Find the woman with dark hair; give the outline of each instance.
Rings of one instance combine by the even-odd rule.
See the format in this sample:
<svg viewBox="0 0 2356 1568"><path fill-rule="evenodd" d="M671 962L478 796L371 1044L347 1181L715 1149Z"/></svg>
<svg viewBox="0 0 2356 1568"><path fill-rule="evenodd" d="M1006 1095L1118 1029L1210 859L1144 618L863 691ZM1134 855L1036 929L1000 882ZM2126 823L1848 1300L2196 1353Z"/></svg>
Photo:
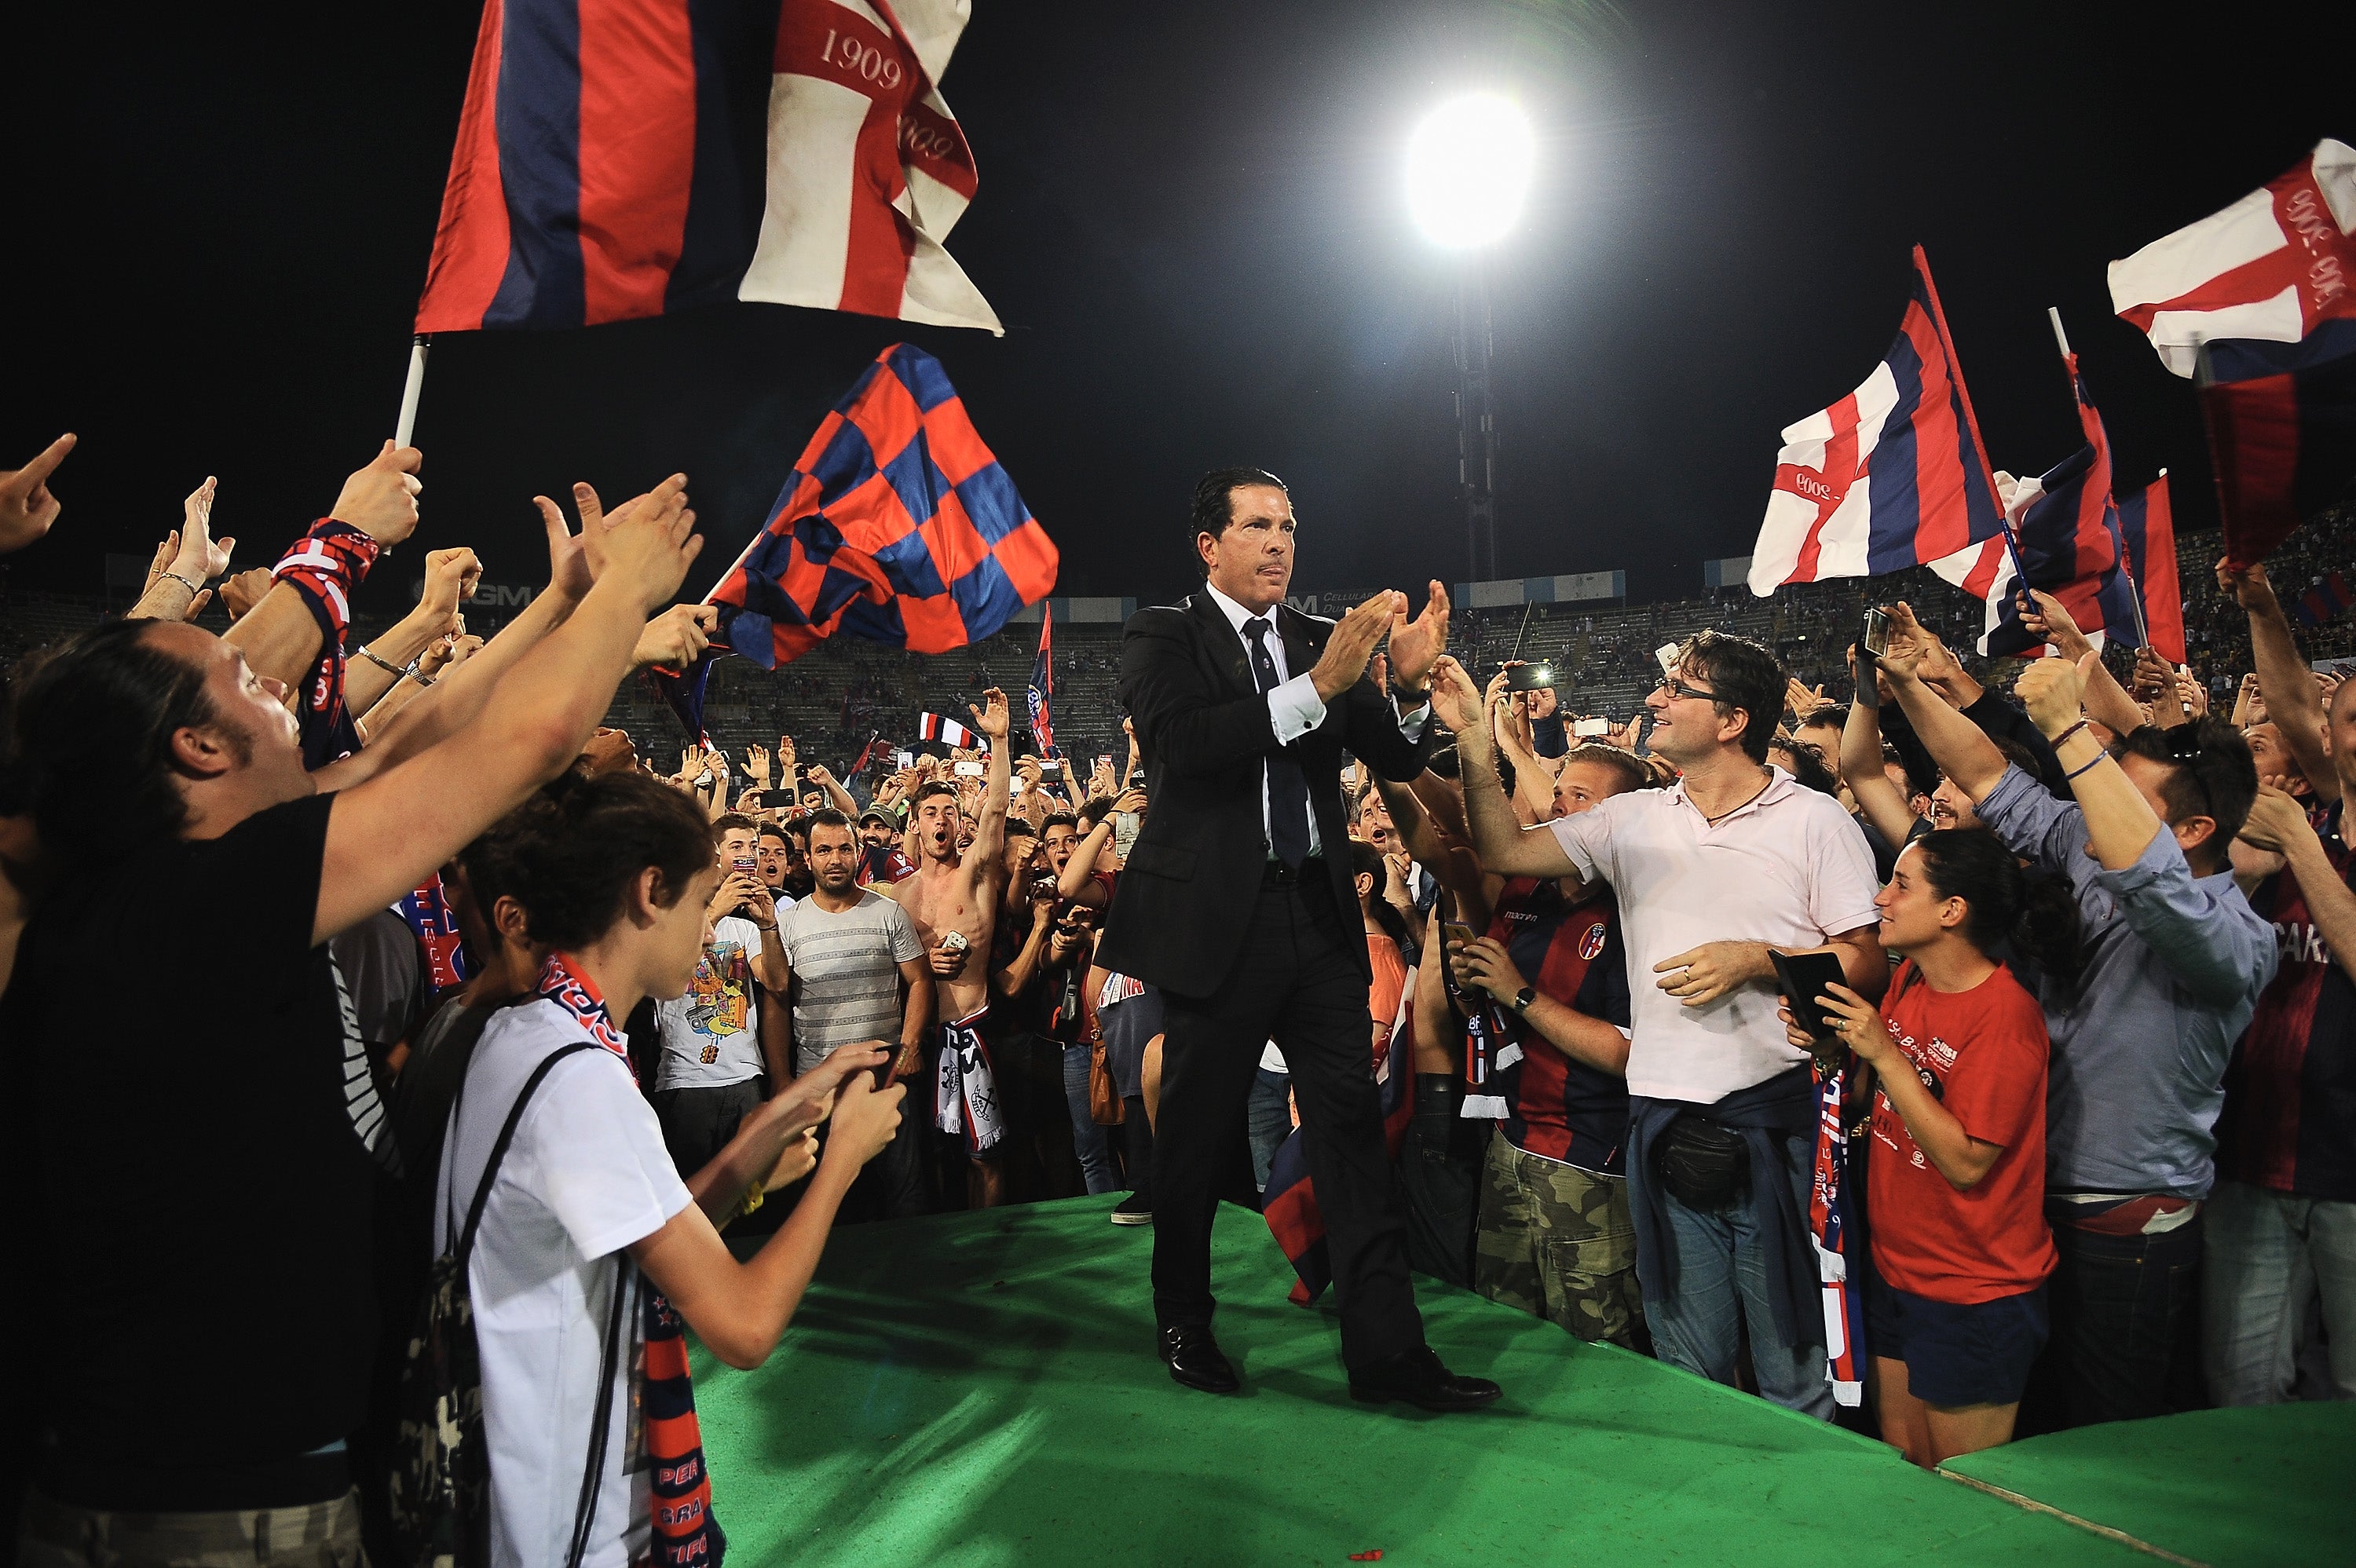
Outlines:
<svg viewBox="0 0 2356 1568"><path fill-rule="evenodd" d="M905 1089L874 1090L869 1071L888 1060L880 1045L843 1046L758 1111L721 1154L685 1183L675 1170L652 1109L634 1082L620 1019L645 999L678 997L693 979L720 872L704 816L684 794L635 771L559 778L504 823L507 890L522 908L529 939L548 951L535 987L485 1027L453 1110L441 1168L437 1245L451 1248L463 1216L480 1211L466 1275L479 1349L485 1428L491 1462L490 1545L495 1564L564 1562L578 1540L582 1564L618 1568L660 1552L664 1561L720 1560L680 1329L682 1321L731 1366L757 1366L775 1344L806 1289L841 1198L859 1168L891 1139ZM734 1259L714 1227L816 1168L818 1174L788 1221L744 1264ZM820 1161L813 1129L830 1115L834 1126Z"/></svg>
<svg viewBox="0 0 2356 1568"><path fill-rule="evenodd" d="M2075 900L2056 880L2026 878L2011 852L1983 828L1924 833L1901 853L1890 881L1877 898L1882 947L1903 957L1879 1008L1843 985L1820 999L1828 1024L1876 1075L1868 1175L1873 1266L1866 1303L1882 1436L1923 1467L2010 1440L2023 1387L2049 1333L2045 1283L2058 1259L2042 1209L2049 1040L2040 1007L1994 953L2005 945L2037 955L2050 973L2073 973L2078 936ZM1808 1038L1794 1026L1793 1043L1808 1046Z"/></svg>

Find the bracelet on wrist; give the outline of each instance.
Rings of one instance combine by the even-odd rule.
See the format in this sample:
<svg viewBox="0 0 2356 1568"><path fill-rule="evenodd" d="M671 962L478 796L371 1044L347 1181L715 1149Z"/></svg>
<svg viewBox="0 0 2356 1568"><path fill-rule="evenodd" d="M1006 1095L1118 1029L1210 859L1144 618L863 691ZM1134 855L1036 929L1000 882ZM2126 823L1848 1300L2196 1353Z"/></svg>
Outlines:
<svg viewBox="0 0 2356 1568"><path fill-rule="evenodd" d="M187 589L192 597L202 592L202 582L193 581L175 571L166 571L162 577L178 583Z"/></svg>
<svg viewBox="0 0 2356 1568"><path fill-rule="evenodd" d="M2091 771L2107 758L2108 753L2098 750L2096 755L2079 767L2065 773L2065 782L2072 781Z"/></svg>
<svg viewBox="0 0 2356 1568"><path fill-rule="evenodd" d="M397 665L380 656L369 646L363 645L355 650L358 656L366 660L392 675L396 680L417 673L414 660L406 667Z"/></svg>
<svg viewBox="0 0 2356 1568"><path fill-rule="evenodd" d="M2082 717L2071 724L2059 733L2050 738L2049 744L2058 752L2059 749L2075 735L2088 729L2088 721Z"/></svg>

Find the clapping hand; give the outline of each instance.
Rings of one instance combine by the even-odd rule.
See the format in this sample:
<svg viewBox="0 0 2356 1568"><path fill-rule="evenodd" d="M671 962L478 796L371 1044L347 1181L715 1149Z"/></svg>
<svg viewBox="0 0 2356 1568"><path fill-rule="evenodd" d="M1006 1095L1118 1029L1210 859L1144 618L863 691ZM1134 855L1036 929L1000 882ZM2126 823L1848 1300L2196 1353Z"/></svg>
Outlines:
<svg viewBox="0 0 2356 1568"><path fill-rule="evenodd" d="M76 435L63 434L18 470L0 472L0 555L18 550L44 537L61 512L61 504L47 485L48 478L77 443Z"/></svg>
<svg viewBox="0 0 2356 1568"><path fill-rule="evenodd" d="M1407 617L1407 597L1396 594L1389 617L1388 658L1399 684L1412 690L1427 688L1432 665L1445 652L1451 609L1449 594L1440 580L1430 580L1427 605L1411 624Z"/></svg>

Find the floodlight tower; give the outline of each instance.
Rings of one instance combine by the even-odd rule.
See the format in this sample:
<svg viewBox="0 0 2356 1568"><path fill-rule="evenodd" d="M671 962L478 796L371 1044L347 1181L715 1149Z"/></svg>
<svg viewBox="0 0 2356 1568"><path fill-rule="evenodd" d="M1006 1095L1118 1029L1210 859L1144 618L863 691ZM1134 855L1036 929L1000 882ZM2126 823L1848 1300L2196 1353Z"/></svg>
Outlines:
<svg viewBox="0 0 2356 1568"><path fill-rule="evenodd" d="M1534 162L1534 139L1526 118L1513 101L1491 93L1472 93L1447 101L1428 113L1409 137L1407 164L1408 202L1414 222L1429 242L1460 253L1455 334L1461 491L1466 510L1471 581L1494 576L1498 436L1493 392L1494 328L1488 274L1481 254L1512 232L1526 200Z"/></svg>

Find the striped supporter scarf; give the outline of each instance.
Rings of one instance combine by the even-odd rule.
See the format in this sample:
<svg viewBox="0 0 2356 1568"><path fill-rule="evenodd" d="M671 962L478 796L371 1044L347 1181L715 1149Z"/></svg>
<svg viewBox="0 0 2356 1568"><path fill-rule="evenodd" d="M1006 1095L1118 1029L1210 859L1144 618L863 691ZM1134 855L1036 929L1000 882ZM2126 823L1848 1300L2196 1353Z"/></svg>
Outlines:
<svg viewBox="0 0 2356 1568"><path fill-rule="evenodd" d="M721 1568L726 1540L711 1509L711 1488L696 1412L682 1321L665 1296L650 1287L643 1291L644 1373L642 1405L646 1455L650 1471L650 1499L657 1568ZM630 1064L626 1036L616 1028L594 984L573 967L562 953L552 953L543 968L537 992L566 1011L589 1037Z"/></svg>
<svg viewBox="0 0 2356 1568"><path fill-rule="evenodd" d="M1827 1374L1839 1405L1853 1408L1861 1404L1864 1349L1861 1295L1850 1279L1847 1243L1848 1197L1847 1142L1844 1130L1845 1067L1826 1072L1820 1061L1814 1069L1818 1112L1810 1205L1811 1237L1823 1286Z"/></svg>
<svg viewBox="0 0 2356 1568"><path fill-rule="evenodd" d="M345 641L351 620L351 596L383 550L379 541L360 529L331 518L321 518L290 547L273 570L273 579L290 584L302 595L321 632L321 657L298 702L296 709L305 767L316 771L358 750L358 732L345 703Z"/></svg>

